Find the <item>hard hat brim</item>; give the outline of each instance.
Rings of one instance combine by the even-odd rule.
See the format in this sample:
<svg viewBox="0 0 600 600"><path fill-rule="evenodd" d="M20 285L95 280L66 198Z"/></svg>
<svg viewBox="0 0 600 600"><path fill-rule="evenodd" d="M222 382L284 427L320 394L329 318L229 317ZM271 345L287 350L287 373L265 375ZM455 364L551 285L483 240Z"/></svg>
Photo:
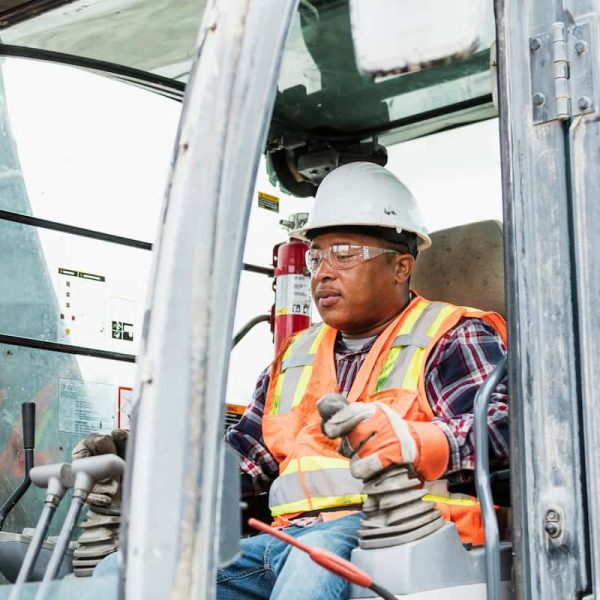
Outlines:
<svg viewBox="0 0 600 600"><path fill-rule="evenodd" d="M418 241L417 246L417 251L421 252L431 247L432 243L430 237L426 234L422 232L412 231L408 229L399 230L395 228L382 226L374 226L368 223L353 223L349 224L321 225L317 227L305 227L294 230L290 232L290 237L296 238L309 243L319 234L334 231L347 231L353 233L359 232L392 242L401 243L407 243L401 237L403 233L410 233L415 235ZM381 233L388 229L394 235L377 235L378 229Z"/></svg>

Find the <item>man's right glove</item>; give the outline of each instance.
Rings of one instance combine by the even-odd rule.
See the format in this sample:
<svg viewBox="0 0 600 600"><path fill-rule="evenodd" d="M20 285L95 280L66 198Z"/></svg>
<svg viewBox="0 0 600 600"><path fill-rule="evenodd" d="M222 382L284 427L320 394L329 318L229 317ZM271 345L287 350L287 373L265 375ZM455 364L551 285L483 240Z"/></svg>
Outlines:
<svg viewBox="0 0 600 600"><path fill-rule="evenodd" d="M328 394L318 401L317 406L323 419L322 428L325 435L331 439L342 437L342 442L338 450L343 455L351 459L351 472L356 478L367 480L392 465L411 464L421 479L429 481L439 479L446 470L449 457L449 448L446 436L440 428L433 423L410 421L403 419L387 405L377 402L368 403L358 402L348 404L340 394Z"/></svg>
<svg viewBox="0 0 600 600"><path fill-rule="evenodd" d="M73 569L76 576L87 576L91 575L96 565L106 556L117 550L121 510L121 479L106 479L96 482L86 500L89 507L85 521L79 525L84 530L78 539L78 545L74 552ZM113 453L125 459L128 432L124 430L115 430L109 435L104 435L92 433L78 443L72 451L72 459L76 459L103 454Z"/></svg>

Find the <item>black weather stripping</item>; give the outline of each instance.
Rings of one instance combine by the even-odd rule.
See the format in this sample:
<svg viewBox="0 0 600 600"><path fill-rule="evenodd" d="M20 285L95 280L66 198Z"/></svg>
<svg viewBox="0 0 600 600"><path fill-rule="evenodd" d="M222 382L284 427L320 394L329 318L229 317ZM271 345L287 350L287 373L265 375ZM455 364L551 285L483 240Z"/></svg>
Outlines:
<svg viewBox="0 0 600 600"><path fill-rule="evenodd" d="M30 19L59 6L70 3L74 0L30 0L26 1L18 0L5 0L0 2L0 29L4 29L23 21Z"/></svg>
<svg viewBox="0 0 600 600"><path fill-rule="evenodd" d="M121 353L86 347L77 346L49 341L10 335L0 334L0 343L10 345L57 352L66 354L87 356L125 362L135 363L136 359L135 355Z"/></svg>

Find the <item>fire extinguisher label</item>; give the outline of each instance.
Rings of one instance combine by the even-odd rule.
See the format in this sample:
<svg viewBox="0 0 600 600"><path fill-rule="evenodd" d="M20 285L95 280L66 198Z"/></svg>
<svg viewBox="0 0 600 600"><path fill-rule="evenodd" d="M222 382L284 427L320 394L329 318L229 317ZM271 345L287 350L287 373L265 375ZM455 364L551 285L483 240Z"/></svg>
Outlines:
<svg viewBox="0 0 600 600"><path fill-rule="evenodd" d="M276 315L296 314L310 316L311 299L310 288L310 278L300 274L291 274L277 276L276 293Z"/></svg>

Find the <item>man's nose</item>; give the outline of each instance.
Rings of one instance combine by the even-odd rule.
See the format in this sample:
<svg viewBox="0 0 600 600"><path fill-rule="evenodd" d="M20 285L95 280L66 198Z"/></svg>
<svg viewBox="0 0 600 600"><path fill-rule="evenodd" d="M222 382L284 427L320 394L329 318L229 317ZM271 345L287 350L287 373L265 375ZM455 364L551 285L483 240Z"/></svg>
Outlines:
<svg viewBox="0 0 600 600"><path fill-rule="evenodd" d="M322 280L326 278L333 278L336 271L332 268L328 257L324 257L316 271L313 275L313 279Z"/></svg>

